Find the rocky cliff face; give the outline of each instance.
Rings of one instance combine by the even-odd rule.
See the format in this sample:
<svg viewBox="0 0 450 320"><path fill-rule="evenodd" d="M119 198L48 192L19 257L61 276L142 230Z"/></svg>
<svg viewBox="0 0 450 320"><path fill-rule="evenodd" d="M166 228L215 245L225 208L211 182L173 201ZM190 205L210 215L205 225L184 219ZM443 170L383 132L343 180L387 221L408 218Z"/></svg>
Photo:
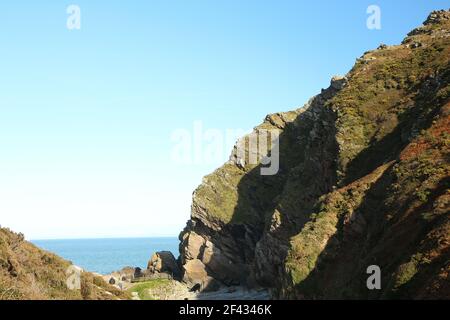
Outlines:
<svg viewBox="0 0 450 320"><path fill-rule="evenodd" d="M381 46L376 50L365 53L346 76L333 78L329 87L313 98L303 107L294 111L269 115L261 125L255 128L255 133L265 130L279 130L279 172L275 175L261 175L262 163L248 164L235 147L228 163L205 178L193 196L191 219L180 235L180 251L185 281L208 288L214 281L272 288L275 297L283 298L450 298L450 219L449 215L450 159L450 11L438 11L431 14L423 26L413 30L399 46ZM371 265L380 266L382 274L381 290L368 290L366 286L366 268ZM244 155L258 154L245 139L238 145L246 147Z"/></svg>

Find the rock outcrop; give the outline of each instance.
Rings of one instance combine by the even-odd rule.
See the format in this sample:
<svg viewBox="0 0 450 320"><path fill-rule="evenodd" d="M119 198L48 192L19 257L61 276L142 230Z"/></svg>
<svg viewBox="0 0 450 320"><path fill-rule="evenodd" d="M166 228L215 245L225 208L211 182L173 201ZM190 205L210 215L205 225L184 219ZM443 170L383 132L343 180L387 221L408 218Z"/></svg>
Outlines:
<svg viewBox="0 0 450 320"><path fill-rule="evenodd" d="M240 141L232 152L229 162L206 177L193 195L191 218L180 235L180 260L186 282L203 283L212 278L228 285L262 286L272 289L277 298L450 298L450 268L449 167L450 97L450 11L438 11L432 13L423 26L411 32L400 46L387 46L365 53L345 77L334 77L329 87L313 98L303 107L293 111L269 115L254 131L253 135L266 131L279 133L279 140L270 146L271 152L252 147L249 135ZM376 264L382 271L382 290L367 290L367 268ZM274 157L274 149L279 155L279 170L273 175L260 174L267 165L267 157ZM257 163L247 160L252 157L258 159Z"/></svg>
<svg viewBox="0 0 450 320"><path fill-rule="evenodd" d="M158 273L164 273L168 274L172 277L177 279L180 277L181 273L179 268L178 263L171 251L160 251L162 252L157 252L153 254L153 255L148 263L147 269L151 274Z"/></svg>

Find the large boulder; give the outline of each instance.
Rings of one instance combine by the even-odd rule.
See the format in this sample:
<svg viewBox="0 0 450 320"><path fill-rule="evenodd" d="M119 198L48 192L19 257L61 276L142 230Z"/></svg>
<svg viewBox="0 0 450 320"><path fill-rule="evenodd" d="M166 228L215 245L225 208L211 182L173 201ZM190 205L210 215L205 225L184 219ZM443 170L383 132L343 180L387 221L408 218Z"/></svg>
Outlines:
<svg viewBox="0 0 450 320"><path fill-rule="evenodd" d="M346 85L348 81L346 77L338 76L334 76L333 78L332 76L331 82L330 84L333 89L338 90L342 90L345 85Z"/></svg>
<svg viewBox="0 0 450 320"><path fill-rule="evenodd" d="M136 267L134 270L133 278L135 279L143 277L143 273L141 268L140 267Z"/></svg>
<svg viewBox="0 0 450 320"><path fill-rule="evenodd" d="M197 259L193 259L188 261L187 263L183 265L183 281L187 284L189 288L200 291L208 292L209 291L216 291L222 286L221 282L210 276L209 276L205 266L201 260Z"/></svg>
<svg viewBox="0 0 450 320"><path fill-rule="evenodd" d="M200 259L194 259L192 260L187 261L187 263L183 265L183 281L190 287L194 287L195 285L202 284L208 279L208 274L205 266Z"/></svg>
<svg viewBox="0 0 450 320"><path fill-rule="evenodd" d="M170 274L175 278L179 278L181 275L180 269L178 265L177 261L172 253L168 251L155 252L152 257L148 263L147 269L152 273L166 273Z"/></svg>
<svg viewBox="0 0 450 320"><path fill-rule="evenodd" d="M182 239L181 254L183 261L195 259L199 259L205 244L205 239L199 235L194 232L189 232L191 233L186 233L184 239Z"/></svg>
<svg viewBox="0 0 450 320"><path fill-rule="evenodd" d="M246 266L239 263L236 263L230 260L227 255L218 248L210 241L206 241L201 258L201 260L205 266L206 265L210 275L228 285L238 285L243 283L243 279L249 275L245 274Z"/></svg>

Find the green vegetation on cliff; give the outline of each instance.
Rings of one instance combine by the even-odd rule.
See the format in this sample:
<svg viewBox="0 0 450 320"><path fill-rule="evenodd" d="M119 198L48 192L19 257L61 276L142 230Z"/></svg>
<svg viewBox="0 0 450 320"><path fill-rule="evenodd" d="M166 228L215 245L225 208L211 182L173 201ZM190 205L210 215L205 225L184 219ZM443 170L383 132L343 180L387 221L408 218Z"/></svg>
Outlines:
<svg viewBox="0 0 450 320"><path fill-rule="evenodd" d="M336 138L339 146L337 179L340 189L319 199L309 221L292 239L286 262L287 277L281 292L289 297L378 297L365 288L365 268L372 263L380 266L384 271L382 297L449 297L450 292L445 279L450 271L449 240L450 235L449 208L450 167L449 163L450 65L450 21L448 12L440 12L444 19L421 28L421 33L407 38L402 45L378 49L364 55L348 75L348 85L326 104L337 113ZM354 183L365 185L355 189ZM373 175L381 169L381 175ZM439 32L431 37L430 32Z"/></svg>

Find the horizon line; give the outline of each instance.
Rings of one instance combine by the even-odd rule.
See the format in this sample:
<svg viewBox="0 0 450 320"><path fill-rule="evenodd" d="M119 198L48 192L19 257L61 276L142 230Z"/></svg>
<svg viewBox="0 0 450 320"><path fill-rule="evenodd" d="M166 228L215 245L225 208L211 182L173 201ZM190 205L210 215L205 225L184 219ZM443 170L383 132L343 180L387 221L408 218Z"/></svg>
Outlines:
<svg viewBox="0 0 450 320"><path fill-rule="evenodd" d="M178 240L178 236L174 235L162 235L158 236L122 236L100 237L82 237L76 238L78 237L62 238L31 238L26 240L31 241L49 241L68 240L109 240L118 239L116 240L123 239L141 239L162 238L177 238Z"/></svg>

